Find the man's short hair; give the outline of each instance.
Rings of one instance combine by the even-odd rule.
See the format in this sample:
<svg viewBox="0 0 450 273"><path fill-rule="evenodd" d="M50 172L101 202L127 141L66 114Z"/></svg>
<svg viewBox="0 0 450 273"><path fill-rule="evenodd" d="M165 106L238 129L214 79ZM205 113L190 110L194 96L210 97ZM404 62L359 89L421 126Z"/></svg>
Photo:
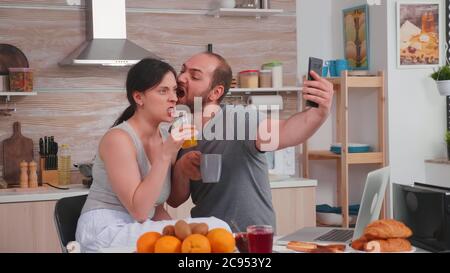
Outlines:
<svg viewBox="0 0 450 273"><path fill-rule="evenodd" d="M230 66L226 60L220 55L215 53L209 52L205 52L203 53L207 55L213 57L217 59L219 63L213 73L211 82L210 87L210 89L212 89L218 85L222 85L224 87L224 91L223 95L218 99L220 103L228 92L230 88L232 80L232 70Z"/></svg>

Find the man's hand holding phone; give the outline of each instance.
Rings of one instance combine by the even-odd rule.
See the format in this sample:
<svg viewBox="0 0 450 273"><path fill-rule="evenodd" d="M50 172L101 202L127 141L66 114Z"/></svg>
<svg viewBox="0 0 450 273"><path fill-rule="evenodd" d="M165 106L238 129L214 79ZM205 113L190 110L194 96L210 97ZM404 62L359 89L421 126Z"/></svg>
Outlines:
<svg viewBox="0 0 450 273"><path fill-rule="evenodd" d="M304 81L303 92L303 99L307 100L306 104L307 106L316 107L313 105L317 104L316 110L320 112L320 114L327 117L331 109L332 100L334 91L333 88L333 84L320 76L321 71L317 73L318 68L312 69L312 63L311 59L315 59L310 57L310 66L308 80Z"/></svg>

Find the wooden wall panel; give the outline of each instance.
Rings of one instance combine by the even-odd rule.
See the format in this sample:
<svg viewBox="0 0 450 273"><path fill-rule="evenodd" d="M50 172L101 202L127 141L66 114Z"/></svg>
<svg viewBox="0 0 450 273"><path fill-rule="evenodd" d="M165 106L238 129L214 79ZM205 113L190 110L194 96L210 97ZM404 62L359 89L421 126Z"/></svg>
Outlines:
<svg viewBox="0 0 450 273"><path fill-rule="evenodd" d="M60 67L57 63L85 40L85 17L84 10L79 8L66 10L49 9L1 8L1 4L15 3L33 6L30 4L65 5L64 0L14 1L0 0L0 41L18 46L27 56L31 65L35 70L35 87L38 92L38 96L13 98L18 110L10 117L0 116L0 141L11 136L13 121L21 121L24 135L33 139L37 156L38 138L47 135L53 135L59 143L67 143L72 145L72 158L74 162L90 160L94 155L101 137L126 106L127 102L123 89L128 68L82 67ZM239 70L259 68L262 63L275 59L284 62L284 77L286 85L294 85L296 81L296 16L275 16L259 20L249 17L227 17L217 18L201 15L142 13L134 10L127 13L127 29L129 39L167 59L178 70L184 60L194 54L205 50L208 43L212 43L215 51L225 56L232 66L235 75ZM202 9L207 1L193 0L189 1L161 0L152 1L130 0L126 3L130 7L159 8ZM284 95L285 110L281 117L285 117L296 111L296 94ZM277 4L295 11L295 1L291 0L273 1L273 8ZM55 91L41 93L39 89L50 89ZM94 92L79 92L85 89L93 90ZM239 103L247 101L244 95ZM105 88L115 92L104 92Z"/></svg>
<svg viewBox="0 0 450 273"><path fill-rule="evenodd" d="M241 70L254 69L259 69L263 63L276 59L283 62L284 74L286 84L294 85L296 77L296 34L295 17L272 17L258 21L253 18L239 18L227 17L217 18L206 16L180 15L163 15L151 14L144 16L137 14L128 17L128 38L147 49L155 48L157 53L179 69L188 56L206 50L208 43L212 43L214 51L224 56L232 67L234 74ZM278 38L273 39L274 35Z"/></svg>
<svg viewBox="0 0 450 273"><path fill-rule="evenodd" d="M128 38L143 47L160 55L177 68L181 67L182 62L192 55L205 50L208 43L212 43L216 52L224 55L230 63L235 73L241 70L259 68L262 63L275 59L282 61L284 65L284 75L286 83L291 85L295 84L296 58L296 34L295 17L272 17L258 21L253 18L238 18L230 17L216 18L208 16L176 14L172 15L131 13L127 19ZM67 11L45 10L37 12L33 10L9 9L0 9L0 31L3 43L7 43L17 46L24 52L35 71L35 88L122 88L126 74L127 68L81 67L59 67L57 63L79 46L84 41L85 17L81 11Z"/></svg>
<svg viewBox="0 0 450 273"><path fill-rule="evenodd" d="M11 103L15 102L18 109L11 117L0 117L0 140L8 138L12 135L12 123L19 120L22 124L22 131L23 135L33 139L35 159L38 159L38 142L40 137L47 136L55 136L55 140L60 144L66 143L70 145L71 149L73 162L87 161L93 158L97 149L98 143L101 137L108 129L128 104L125 93L102 92L92 93L81 92L77 93L55 92L42 92L38 96L32 97L15 97ZM2 153L2 147L0 144L0 156Z"/></svg>

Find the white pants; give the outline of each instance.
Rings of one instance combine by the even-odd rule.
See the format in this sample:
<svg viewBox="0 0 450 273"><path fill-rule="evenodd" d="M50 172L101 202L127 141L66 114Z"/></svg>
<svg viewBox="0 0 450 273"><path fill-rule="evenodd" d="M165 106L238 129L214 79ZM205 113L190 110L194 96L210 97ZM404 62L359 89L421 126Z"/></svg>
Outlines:
<svg viewBox="0 0 450 273"><path fill-rule="evenodd" d="M97 209L82 214L78 221L76 233L76 241L81 245L81 252L98 252L101 248L120 247L135 247L137 239L145 232L152 231L162 233L163 228L168 225L173 225L179 220L172 220L156 221L148 220L143 223L136 222L128 213L106 209ZM225 222L215 217L207 217L203 218L191 218L183 219L188 223L196 222L199 223L207 223L210 229L221 227L226 229L231 232L229 225Z"/></svg>

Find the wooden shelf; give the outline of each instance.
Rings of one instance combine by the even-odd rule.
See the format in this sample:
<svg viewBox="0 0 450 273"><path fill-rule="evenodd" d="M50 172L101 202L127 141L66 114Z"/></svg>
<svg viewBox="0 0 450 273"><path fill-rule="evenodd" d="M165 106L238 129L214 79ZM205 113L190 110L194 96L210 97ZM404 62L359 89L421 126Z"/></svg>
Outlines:
<svg viewBox="0 0 450 273"><path fill-rule="evenodd" d="M325 160L340 159L341 156L338 154L333 153L329 151L323 150L324 151L320 151L316 150L318 151L309 151L308 154L308 158L311 160Z"/></svg>
<svg viewBox="0 0 450 273"><path fill-rule="evenodd" d="M0 96L32 96L37 95L37 92L0 92Z"/></svg>
<svg viewBox="0 0 450 273"><path fill-rule="evenodd" d="M0 97L6 97L6 101L8 102L9 101L11 96L33 96L37 95L37 92L0 92Z"/></svg>
<svg viewBox="0 0 450 273"><path fill-rule="evenodd" d="M218 18L222 16L234 16L245 17L245 16L249 17L249 16L258 18L270 16L276 14L282 13L284 11L281 9L261 9L239 8L218 8L220 9L215 9L208 12L208 15L214 16L214 17Z"/></svg>
<svg viewBox="0 0 450 273"><path fill-rule="evenodd" d="M425 160L425 163L439 164L450 165L450 161L446 158L441 158L443 159L435 159L429 160Z"/></svg>
<svg viewBox="0 0 450 273"><path fill-rule="evenodd" d="M337 193L339 205L344 208L348 208L349 202L349 166L353 164L377 164L381 167L386 166L386 156L385 133L386 129L385 116L385 101L384 78L384 71L378 71L377 76L365 75L360 76L350 75L348 71L342 71L342 77L326 78L334 84L336 107L336 138L334 142L349 144L349 97L351 88L374 88L377 93L377 98L376 102L377 106L378 152L360 153L345 153L342 155L333 153L327 150L320 151L310 151L306 140L303 144L302 167L304 178L309 178L309 160L336 160L336 167L338 193ZM343 219L343 227L349 227L349 213L348 209L343 209L342 213ZM385 217L385 198L381 213L381 218Z"/></svg>
<svg viewBox="0 0 450 273"><path fill-rule="evenodd" d="M347 79L347 86L350 88L379 88L383 86L384 85L384 81L383 77L379 76L348 76ZM334 84L337 85L341 85L343 81L343 77L332 77L328 78L325 78Z"/></svg>
<svg viewBox="0 0 450 273"><path fill-rule="evenodd" d="M295 87L291 87L273 88L232 88L228 91L231 93L243 93L262 92L284 92L301 91L302 89L302 87L298 87L294 86Z"/></svg>
<svg viewBox="0 0 450 273"><path fill-rule="evenodd" d="M348 153L347 160L348 164L378 164L383 162L383 158L382 153L378 152L370 152L368 153ZM336 154L332 152L324 150L325 151L309 151L308 154L309 160L332 160L341 158L341 154Z"/></svg>

